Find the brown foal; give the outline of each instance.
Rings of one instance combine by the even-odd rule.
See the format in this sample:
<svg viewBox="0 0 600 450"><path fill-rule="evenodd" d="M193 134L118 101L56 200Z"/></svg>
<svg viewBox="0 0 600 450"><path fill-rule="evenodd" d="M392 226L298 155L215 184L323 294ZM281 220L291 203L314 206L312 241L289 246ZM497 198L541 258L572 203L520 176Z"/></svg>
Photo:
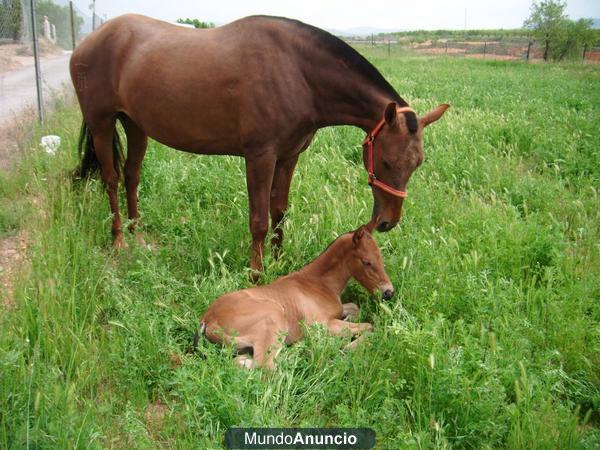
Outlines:
<svg viewBox="0 0 600 450"><path fill-rule="evenodd" d="M354 303L341 303L340 295L352 277L370 292L380 290L386 300L393 296L393 287L385 271L381 254L368 226L362 226L357 230L340 236L318 257L299 271L279 278L269 285L254 287L225 294L215 301L200 320L200 331L213 343L233 344L239 353L252 349L253 359L246 354L241 354L235 359L240 366L248 368L255 366L275 367L274 360L285 343L290 344L303 338L302 321L307 325L322 324L334 335L347 334L358 337L348 345L353 348L364 333L373 330L371 323L354 323L343 320L357 317L359 309Z"/></svg>

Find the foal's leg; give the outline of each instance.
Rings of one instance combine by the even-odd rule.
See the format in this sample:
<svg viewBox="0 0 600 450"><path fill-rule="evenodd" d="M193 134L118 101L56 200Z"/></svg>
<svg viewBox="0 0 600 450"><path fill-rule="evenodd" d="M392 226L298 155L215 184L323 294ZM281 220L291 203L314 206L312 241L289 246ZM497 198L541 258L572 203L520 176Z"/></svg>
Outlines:
<svg viewBox="0 0 600 450"><path fill-rule="evenodd" d="M270 192L274 175L275 163L275 158L269 155L256 158L246 158L246 169L247 185L249 200L250 214L249 223L252 236L252 243L250 267L253 272L252 278L256 281L258 274L262 269L262 264L264 245L264 241L268 231L268 226L270 198Z"/></svg>
<svg viewBox="0 0 600 450"><path fill-rule="evenodd" d="M288 205L288 198L291 181L299 155L296 155L288 159L277 161L271 191L270 213L272 222L272 228L275 234L272 239L271 243L275 257L279 256L281 246L283 239L283 218Z"/></svg>
<svg viewBox="0 0 600 450"><path fill-rule="evenodd" d="M261 339L254 342L253 351L253 357L256 365L260 367L265 367L273 370L276 366L274 360L277 356L283 347L283 343L278 335L279 330L267 329Z"/></svg>
<svg viewBox="0 0 600 450"><path fill-rule="evenodd" d="M119 179L118 174L114 167L113 146L113 138L115 131L115 118L112 117L97 121L88 124L92 135L95 153L100 163L101 169L101 177L108 194L111 211L113 215L112 229L113 239L113 246L118 249L124 247L124 243L122 234L118 203L118 185Z"/></svg>
<svg viewBox="0 0 600 450"><path fill-rule="evenodd" d="M123 124L127 137L127 148L128 146L127 158L124 169L126 193L127 193L128 218L132 221L129 226L129 231L135 234L138 243L144 246L144 241L142 235L134 230L139 223L139 216L137 206L137 190L140 179L141 166L147 147L147 136L130 118L126 117L123 120Z"/></svg>
<svg viewBox="0 0 600 450"><path fill-rule="evenodd" d="M352 336L357 336L359 337L347 345L346 348L354 348L357 344L357 342L363 338L365 333L373 331L373 326L369 323L354 323L336 319L332 319L327 323L327 327L330 332L335 335L342 336L349 334Z"/></svg>

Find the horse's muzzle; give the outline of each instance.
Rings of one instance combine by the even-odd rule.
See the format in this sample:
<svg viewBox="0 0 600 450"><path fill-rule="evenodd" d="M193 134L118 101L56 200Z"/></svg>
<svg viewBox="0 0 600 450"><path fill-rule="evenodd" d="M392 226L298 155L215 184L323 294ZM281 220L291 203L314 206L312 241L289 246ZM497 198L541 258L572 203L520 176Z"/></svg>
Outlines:
<svg viewBox="0 0 600 450"><path fill-rule="evenodd" d="M398 221L393 222L389 222L385 221L378 224L376 229L380 232L385 232L389 231L393 228L398 224Z"/></svg>

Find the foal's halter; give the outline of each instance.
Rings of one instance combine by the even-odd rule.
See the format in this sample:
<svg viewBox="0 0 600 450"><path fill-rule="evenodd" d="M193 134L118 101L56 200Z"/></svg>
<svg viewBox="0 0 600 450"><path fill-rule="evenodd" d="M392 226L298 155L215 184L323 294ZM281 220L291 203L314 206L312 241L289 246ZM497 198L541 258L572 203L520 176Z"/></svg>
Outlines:
<svg viewBox="0 0 600 450"><path fill-rule="evenodd" d="M374 172L374 144L376 138L386 123L385 119L381 119L381 120L366 137L363 142L363 147L366 147L367 152L366 157L366 163L368 175L368 183L370 186L374 186L394 196L401 198L406 198L409 194L405 191L397 190L377 179ZM397 113L414 112L410 107L397 108Z"/></svg>

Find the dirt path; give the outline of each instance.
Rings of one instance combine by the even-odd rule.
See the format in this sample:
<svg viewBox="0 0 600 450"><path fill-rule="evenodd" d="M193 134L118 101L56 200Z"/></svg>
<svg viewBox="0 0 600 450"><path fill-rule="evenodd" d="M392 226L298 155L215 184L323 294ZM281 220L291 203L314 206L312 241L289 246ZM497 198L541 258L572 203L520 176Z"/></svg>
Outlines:
<svg viewBox="0 0 600 450"><path fill-rule="evenodd" d="M8 46L2 46L0 54L0 171L7 171L21 157L18 142L22 141L29 125L38 119L34 108L37 98L33 64L33 60L29 55L19 55L19 49ZM14 235L0 236L0 305L8 306L13 305L14 278L26 262L25 257L28 239L24 231ZM65 86L70 84L68 66L70 54L58 49L44 52L45 56L41 60L41 69L45 103Z"/></svg>
<svg viewBox="0 0 600 450"><path fill-rule="evenodd" d="M20 114L24 109L35 106L37 101L35 74L33 66L29 66L3 73L0 73L0 122L12 121L15 114ZM64 85L70 86L69 65L70 54L64 52L63 54L41 59L41 71L44 99L46 104L48 99L55 92L61 90Z"/></svg>
<svg viewBox="0 0 600 450"><path fill-rule="evenodd" d="M3 307L10 307L14 305L13 293L14 291L14 278L25 262L25 253L27 246L27 239L24 232L21 232L15 236L0 238L0 302Z"/></svg>
<svg viewBox="0 0 600 450"><path fill-rule="evenodd" d="M25 257L28 239L25 232L21 231L14 235L0 236L0 308L13 306L14 279L26 262ZM7 172L20 157L21 153L18 143L24 138L24 134L27 130L27 124L32 123L37 117L35 111L31 109L22 110L12 121L0 121L0 172Z"/></svg>

